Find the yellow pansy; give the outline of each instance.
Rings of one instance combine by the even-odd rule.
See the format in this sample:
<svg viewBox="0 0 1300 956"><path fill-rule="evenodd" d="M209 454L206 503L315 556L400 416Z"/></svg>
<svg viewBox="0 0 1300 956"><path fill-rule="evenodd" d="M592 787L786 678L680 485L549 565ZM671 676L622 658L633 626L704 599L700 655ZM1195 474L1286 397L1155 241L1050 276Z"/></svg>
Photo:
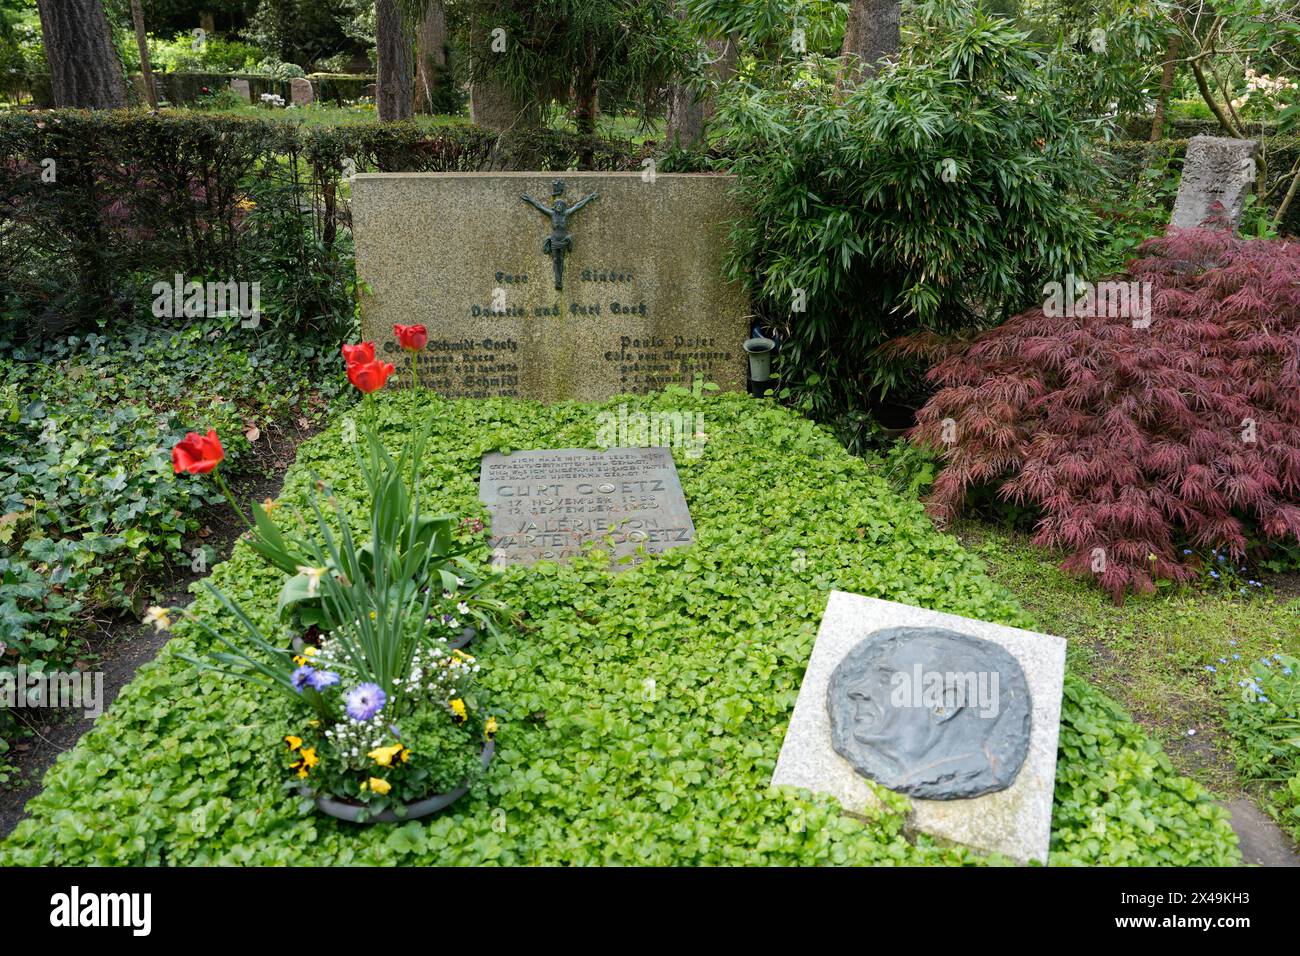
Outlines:
<svg viewBox="0 0 1300 956"><path fill-rule="evenodd" d="M401 743L386 747L378 748L369 752L367 756L372 759L380 766L387 767L391 766L394 758L404 749Z"/></svg>
<svg viewBox="0 0 1300 956"><path fill-rule="evenodd" d="M310 768L317 765L319 761L314 748L302 748L300 752L301 756L300 760L291 765L291 769L297 769L299 778L307 778Z"/></svg>
<svg viewBox="0 0 1300 956"><path fill-rule="evenodd" d="M371 777L369 780L369 786L372 791L381 795L385 795L390 792L391 786L387 781L381 778Z"/></svg>
<svg viewBox="0 0 1300 956"><path fill-rule="evenodd" d="M490 717L486 723L484 731L485 737L489 740L494 739L498 731L499 727L498 723L495 717Z"/></svg>
<svg viewBox="0 0 1300 956"><path fill-rule="evenodd" d="M467 719L467 709L463 699L457 698L450 701L449 705L453 713L453 719L455 723L460 724L464 723Z"/></svg>
<svg viewBox="0 0 1300 956"><path fill-rule="evenodd" d="M146 612L144 618L144 622L153 624L156 631L161 631L170 628L172 624L168 610L159 606L152 606Z"/></svg>
<svg viewBox="0 0 1300 956"><path fill-rule="evenodd" d="M288 735L284 739L290 751L298 750L302 745L302 738L292 735Z"/></svg>
<svg viewBox="0 0 1300 956"><path fill-rule="evenodd" d="M303 666L309 663L311 658L318 654L318 648L311 646L306 646L300 654L293 657L293 662L299 666Z"/></svg>

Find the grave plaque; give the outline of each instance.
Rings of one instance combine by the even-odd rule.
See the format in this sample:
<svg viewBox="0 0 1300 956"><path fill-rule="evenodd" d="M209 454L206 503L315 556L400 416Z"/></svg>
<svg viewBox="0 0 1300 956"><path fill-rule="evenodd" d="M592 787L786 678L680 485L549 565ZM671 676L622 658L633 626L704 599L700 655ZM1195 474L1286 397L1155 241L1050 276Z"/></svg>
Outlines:
<svg viewBox="0 0 1300 956"><path fill-rule="evenodd" d="M251 103L251 90L249 80L241 78L232 78L229 83L229 88L246 103Z"/></svg>
<svg viewBox="0 0 1300 956"><path fill-rule="evenodd" d="M418 373L424 386L451 397L514 396L544 401L593 400L693 383L697 377L731 390L745 387L748 306L739 285L726 281L723 263L730 220L736 218L731 177L716 174L565 173L465 173L359 174L353 182L352 209L358 276L370 285L362 300L362 334L403 377L412 373L411 357L400 350L391 332L394 324L425 324L429 345L418 357Z"/></svg>
<svg viewBox="0 0 1300 956"><path fill-rule="evenodd" d="M496 565L552 560L559 561L581 553L586 542L611 552L613 560L639 552L657 553L692 542L695 531L669 448L653 448L613 448L603 451L579 449L546 449L486 454L481 461L480 498L490 510L493 556Z"/></svg>
<svg viewBox="0 0 1300 956"><path fill-rule="evenodd" d="M1240 222L1248 192L1256 174L1254 155L1258 149L1259 141L1197 135L1189 141L1170 223L1175 228L1209 227L1236 230Z"/></svg>
<svg viewBox="0 0 1300 956"><path fill-rule="evenodd" d="M1048 859L1066 642L1061 638L834 590L830 596L772 778L773 786L791 786L831 794L850 812L867 813L880 802L873 787L886 787L910 799L909 827L943 839L1023 861Z"/></svg>
<svg viewBox="0 0 1300 956"><path fill-rule="evenodd" d="M302 77L295 77L290 79L290 100L293 105L311 105L315 100L314 90L310 81Z"/></svg>

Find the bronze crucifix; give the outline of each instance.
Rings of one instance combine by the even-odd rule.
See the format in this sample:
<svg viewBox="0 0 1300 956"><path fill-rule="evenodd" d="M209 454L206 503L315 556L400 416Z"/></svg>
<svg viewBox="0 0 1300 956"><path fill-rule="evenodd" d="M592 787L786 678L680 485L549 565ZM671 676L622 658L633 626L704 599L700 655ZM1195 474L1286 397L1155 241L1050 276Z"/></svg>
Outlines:
<svg viewBox="0 0 1300 956"><path fill-rule="evenodd" d="M543 253L552 257L554 266L555 290L563 290L564 255L573 250L573 240L567 229L567 221L569 216L597 197L598 193L591 193L569 207L561 197L565 189L563 181L557 180L552 185L553 204L549 207L525 193L521 199L550 218L552 227L551 233L544 241L542 248Z"/></svg>

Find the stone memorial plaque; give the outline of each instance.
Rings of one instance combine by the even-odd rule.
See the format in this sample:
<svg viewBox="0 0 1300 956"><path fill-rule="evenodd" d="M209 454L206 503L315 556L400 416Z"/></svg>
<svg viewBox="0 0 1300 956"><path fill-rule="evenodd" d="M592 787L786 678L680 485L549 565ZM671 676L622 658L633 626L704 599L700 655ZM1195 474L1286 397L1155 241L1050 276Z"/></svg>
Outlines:
<svg viewBox="0 0 1300 956"><path fill-rule="evenodd" d="M290 102L295 105L309 105L315 102L314 90L310 81L303 77L295 77L290 79Z"/></svg>
<svg viewBox="0 0 1300 956"><path fill-rule="evenodd" d="M646 448L613 448L603 451L580 449L545 449L486 454L481 461L480 498L490 510L494 565L531 564L539 560L559 561L579 554L587 541L612 552L613 560L639 552L657 553L692 542L695 531L670 450L664 447Z"/></svg>
<svg viewBox="0 0 1300 956"><path fill-rule="evenodd" d="M1066 642L1061 638L837 591L831 593L772 779L773 786L792 786L834 795L848 811L863 813L878 804L874 784L907 796L913 805L908 826L936 837L1021 861L1046 861L1049 844Z"/></svg>
<svg viewBox="0 0 1300 956"><path fill-rule="evenodd" d="M1171 227L1182 228L1202 227L1209 219L1223 229L1237 230L1248 192L1256 176L1255 153L1259 147L1258 141L1197 135L1188 142L1182 173L1170 221Z"/></svg>
<svg viewBox="0 0 1300 956"><path fill-rule="evenodd" d="M359 173L353 182L352 213L358 275L372 290L361 299L363 339L375 341L380 357L397 366L401 377L411 374L411 357L400 350L391 332L394 324L424 324L430 333L427 349L419 354L418 375L425 386L451 397L514 396L546 401L593 400L693 383L698 377L728 390L745 387L748 304L739 286L724 279L723 264L729 221L736 217L731 177L718 175L575 172L553 173Z"/></svg>
<svg viewBox="0 0 1300 956"><path fill-rule="evenodd" d="M238 78L232 78L229 83L229 88L236 94L246 103L251 103L252 98L250 85L248 79Z"/></svg>

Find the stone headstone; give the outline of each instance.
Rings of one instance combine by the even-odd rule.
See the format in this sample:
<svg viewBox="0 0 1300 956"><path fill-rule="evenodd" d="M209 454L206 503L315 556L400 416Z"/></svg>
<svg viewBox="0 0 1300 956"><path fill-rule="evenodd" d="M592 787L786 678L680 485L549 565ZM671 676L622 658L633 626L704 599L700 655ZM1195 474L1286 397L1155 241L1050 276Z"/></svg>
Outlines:
<svg viewBox="0 0 1300 956"><path fill-rule="evenodd" d="M229 86L231 90L241 97L244 102L251 103L251 91L249 81L241 78L234 78L230 80Z"/></svg>
<svg viewBox="0 0 1300 956"><path fill-rule="evenodd" d="M393 324L424 324L429 332L429 346L418 358L422 384L452 397L514 396L544 401L593 400L694 382L697 376L726 390L744 387L747 302L740 287L724 278L723 263L729 221L736 216L731 177L710 174L570 173L500 173L359 174L353 183L352 214L358 276L373 290L362 298L362 337L376 342L380 355L408 375L412 364L393 339Z"/></svg>
<svg viewBox="0 0 1300 956"><path fill-rule="evenodd" d="M312 104L315 100L314 90L310 81L302 77L295 77L290 79L290 103L301 106Z"/></svg>
<svg viewBox="0 0 1300 956"><path fill-rule="evenodd" d="M849 811L864 814L880 804L874 786L890 788L911 800L910 828L985 852L998 852L1017 861L1046 860L1049 844L1066 642L1060 638L834 590L830 596L771 782L833 795Z"/></svg>
<svg viewBox="0 0 1300 956"><path fill-rule="evenodd" d="M480 498L490 510L493 556L496 565L565 559L579 554L588 541L609 552L618 568L634 562L618 560L640 550L653 554L692 542L694 528L669 448L651 448L612 448L602 451L579 449L546 449L486 454L481 461Z"/></svg>
<svg viewBox="0 0 1300 956"><path fill-rule="evenodd" d="M145 77L141 74L133 74L128 77L130 83L131 101L134 105L147 106L149 104L147 83Z"/></svg>
<svg viewBox="0 0 1300 956"><path fill-rule="evenodd" d="M1236 230L1239 225L1247 195L1256 175L1255 153L1259 145L1257 141L1199 135L1192 138L1188 144L1178 191L1169 226L1178 228L1209 227Z"/></svg>

